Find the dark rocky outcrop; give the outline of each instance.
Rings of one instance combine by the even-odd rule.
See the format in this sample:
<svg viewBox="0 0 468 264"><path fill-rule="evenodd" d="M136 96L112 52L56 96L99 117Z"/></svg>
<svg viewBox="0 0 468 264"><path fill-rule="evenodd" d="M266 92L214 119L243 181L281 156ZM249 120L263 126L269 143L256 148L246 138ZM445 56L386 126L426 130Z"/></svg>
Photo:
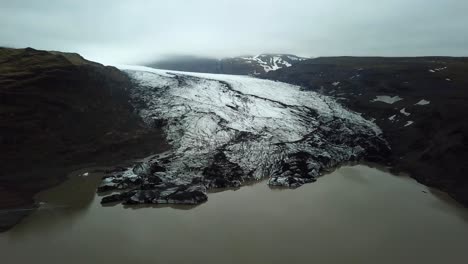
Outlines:
<svg viewBox="0 0 468 264"><path fill-rule="evenodd" d="M131 84L127 76L114 67L108 67L86 60L77 54L42 51L31 49L14 49L0 48L0 210L31 207L33 203L32 196L38 191L59 183L71 169L84 164L111 164L153 152L165 147L163 137L158 129L149 129L134 112L133 108L129 102L128 89ZM6 214L0 214L0 230L7 228L19 218Z"/></svg>
<svg viewBox="0 0 468 264"><path fill-rule="evenodd" d="M194 179L188 184L173 178L167 178L164 173L165 168L160 165L160 160L156 157L147 161L138 163L123 172L114 172L105 177L102 182L97 191L101 193L112 192L117 192L102 198L101 203L104 204L119 202L129 205L136 204L179 204L194 205L207 201L207 189L202 179L198 180Z"/></svg>
<svg viewBox="0 0 468 264"><path fill-rule="evenodd" d="M317 91L335 97L345 106L375 120L384 133L392 149L391 160L394 170L407 172L421 183L444 190L461 203L468 206L468 123L468 62L468 58L434 57L408 58L352 57L324 57L301 62L291 67L281 69L262 76L266 78L300 85L307 89ZM400 100L391 104L376 100L377 96L388 96Z"/></svg>

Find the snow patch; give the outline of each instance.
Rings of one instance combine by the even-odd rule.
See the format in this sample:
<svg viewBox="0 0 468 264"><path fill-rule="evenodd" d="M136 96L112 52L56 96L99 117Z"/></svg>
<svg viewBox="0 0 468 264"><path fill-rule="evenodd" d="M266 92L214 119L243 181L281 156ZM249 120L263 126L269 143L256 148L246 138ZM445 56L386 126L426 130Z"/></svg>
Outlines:
<svg viewBox="0 0 468 264"><path fill-rule="evenodd" d="M406 108L402 108L400 111L400 113L406 116L410 116L411 114L408 112L406 112Z"/></svg>
<svg viewBox="0 0 468 264"><path fill-rule="evenodd" d="M439 72L440 72L447 69L449 67L443 67L439 68L431 69L428 71L432 73Z"/></svg>
<svg viewBox="0 0 468 264"><path fill-rule="evenodd" d="M418 105L423 106L425 105L429 105L430 103L431 102L423 99L421 100L414 105Z"/></svg>
<svg viewBox="0 0 468 264"><path fill-rule="evenodd" d="M406 127L407 127L415 123L413 122L415 121L407 121L407 123L403 126Z"/></svg>
<svg viewBox="0 0 468 264"><path fill-rule="evenodd" d="M383 96L376 96L376 98L370 101L373 102L381 102L389 104L393 104L399 101L403 100L404 99L398 96L393 96L393 97L385 95L381 95Z"/></svg>
<svg viewBox="0 0 468 264"><path fill-rule="evenodd" d="M250 64L256 64L263 68L263 71L266 72L274 71L279 69L292 66L292 62L295 62L304 60L307 58L302 58L294 56L288 55L271 55L262 54L251 57L249 56L239 57L239 58Z"/></svg>

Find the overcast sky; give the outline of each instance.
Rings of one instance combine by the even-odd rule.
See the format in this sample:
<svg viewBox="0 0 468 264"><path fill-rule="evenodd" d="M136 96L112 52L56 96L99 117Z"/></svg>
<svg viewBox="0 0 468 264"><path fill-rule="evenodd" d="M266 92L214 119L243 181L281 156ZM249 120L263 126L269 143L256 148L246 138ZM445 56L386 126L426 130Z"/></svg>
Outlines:
<svg viewBox="0 0 468 264"><path fill-rule="evenodd" d="M468 56L468 0L152 0L79 0L75 1L59 0L0 0L0 46L20 47L77 52L90 59L106 63L136 63L150 60L169 54L210 56L219 57L264 53L290 53L305 56L353 55L410 56L441 55Z"/></svg>

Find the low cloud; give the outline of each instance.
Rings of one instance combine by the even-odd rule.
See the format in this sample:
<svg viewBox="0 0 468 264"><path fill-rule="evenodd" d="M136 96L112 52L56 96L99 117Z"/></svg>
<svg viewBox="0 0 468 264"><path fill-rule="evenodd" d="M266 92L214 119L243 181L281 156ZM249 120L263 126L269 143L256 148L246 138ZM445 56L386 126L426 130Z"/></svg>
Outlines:
<svg viewBox="0 0 468 264"><path fill-rule="evenodd" d="M185 0L137 1L119 0L91 1L87 0L77 1L54 0L45 2L33 0L17 1L0 0L0 45L77 52L90 59L106 63L140 63L175 54L221 57L263 53L291 53L303 56L364 55L398 56L443 55L468 56L468 38L466 33L468 29L468 2L464 0L339 0L331 1L301 0L203 0L191 1Z"/></svg>

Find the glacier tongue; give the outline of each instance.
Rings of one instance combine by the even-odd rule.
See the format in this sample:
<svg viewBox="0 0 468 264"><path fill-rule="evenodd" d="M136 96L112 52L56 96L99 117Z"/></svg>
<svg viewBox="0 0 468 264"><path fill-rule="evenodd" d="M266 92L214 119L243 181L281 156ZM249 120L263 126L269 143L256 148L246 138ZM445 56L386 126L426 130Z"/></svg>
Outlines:
<svg viewBox="0 0 468 264"><path fill-rule="evenodd" d="M378 127L358 114L347 110L330 98L316 93L303 91L297 86L245 76L237 76L163 71L139 66L125 68L135 85L131 92L133 103L141 116L149 125L164 124L167 139L172 145L171 151L127 170L111 174L104 179L98 191L105 191L119 189L125 191L104 198L102 202L123 201L127 203L179 203L194 204L206 201L206 188L240 187L246 180L256 180L269 177L268 185L294 188L306 183L315 181L322 171L345 162L378 155L388 150L387 145Z"/></svg>

